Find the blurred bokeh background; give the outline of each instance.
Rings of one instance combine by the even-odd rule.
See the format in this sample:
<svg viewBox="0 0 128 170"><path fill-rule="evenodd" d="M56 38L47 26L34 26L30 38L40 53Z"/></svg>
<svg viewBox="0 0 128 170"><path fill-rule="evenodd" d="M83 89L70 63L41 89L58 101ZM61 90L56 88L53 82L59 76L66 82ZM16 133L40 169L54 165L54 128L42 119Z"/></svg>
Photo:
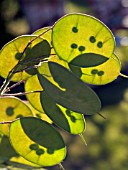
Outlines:
<svg viewBox="0 0 128 170"><path fill-rule="evenodd" d="M98 115L95 115L90 117L86 117L87 126L84 136L88 144L86 148L79 136L72 136L66 133L61 132L64 137L66 143L68 147L68 155L63 164L66 170L128 170L128 80L118 76L118 79L111 83L107 85L103 86L97 86L93 87L94 89L101 99L102 103L102 108L101 113L106 117L106 121ZM112 31L115 36L116 42L116 47L115 52L120 59L122 64L122 68L121 72L128 75L128 0L0 0L0 48L9 41L18 36L24 34L29 34L42 27L48 26L54 24L55 21L65 14L73 12L80 12L91 15L98 18L106 24ZM57 167L47 168L50 170L56 170L60 168L56 166ZM22 90L21 86L18 90ZM3 169L1 164L0 169ZM0 84L2 84L2 78Z"/></svg>

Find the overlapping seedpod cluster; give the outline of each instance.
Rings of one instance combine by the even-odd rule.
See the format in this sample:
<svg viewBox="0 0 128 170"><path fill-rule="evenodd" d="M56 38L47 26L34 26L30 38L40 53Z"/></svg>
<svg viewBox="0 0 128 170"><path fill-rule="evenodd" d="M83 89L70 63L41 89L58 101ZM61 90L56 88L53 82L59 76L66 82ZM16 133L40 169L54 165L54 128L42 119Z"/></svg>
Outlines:
<svg viewBox="0 0 128 170"><path fill-rule="evenodd" d="M25 91L28 101L35 110L33 114L34 117L26 115L21 115L22 118L14 120L17 116L10 117L6 112L8 107L15 110L19 106L14 106L15 104L14 98L7 97L0 100L5 100L6 104L3 112L6 116L6 120L12 120L10 127L9 134L8 134L13 147L19 155L38 166L50 166L58 164L65 158L66 152L66 147L62 138L55 128L52 127L52 122L69 133L76 135L81 135L82 139L83 139L82 133L84 132L86 125L84 115L91 115L97 113L99 114L101 107L101 103L99 98L97 95L87 84L102 85L109 83L115 80L118 76L120 74L121 64L118 58L114 53L115 45L114 37L111 31L99 20L89 15L75 13L66 15L59 20L51 27L42 28L31 35L25 35L18 37L7 44L1 49L0 56L1 61L0 64L0 75L5 78L15 82L20 81L25 81ZM49 119L47 124L43 119L44 115L47 115ZM22 103L19 99L15 98L15 100ZM7 104L7 100L9 100L9 105ZM24 145L24 149L20 146ZM4 130L1 130L4 135ZM13 107L11 101L13 100Z"/></svg>

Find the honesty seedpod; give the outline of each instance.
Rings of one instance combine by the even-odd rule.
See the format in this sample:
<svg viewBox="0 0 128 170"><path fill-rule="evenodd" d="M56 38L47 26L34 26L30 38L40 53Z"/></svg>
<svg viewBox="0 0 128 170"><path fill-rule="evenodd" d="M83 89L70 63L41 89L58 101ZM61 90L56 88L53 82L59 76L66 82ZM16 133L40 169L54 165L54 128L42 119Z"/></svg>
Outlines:
<svg viewBox="0 0 128 170"><path fill-rule="evenodd" d="M120 73L121 69L121 65L120 61L114 52L115 50L115 40L114 36L107 26L99 20L89 15L77 13L73 13L64 16L57 21L53 26L42 28L36 31L31 35L25 35L17 37L5 45L0 52L0 76L6 79L0 89L0 115L0 162L6 164L11 163L15 166L14 162L20 165L25 165L30 168L35 167L41 167L53 166L59 164L63 170L64 169L61 163L65 158L66 154L66 146L60 132L62 129L67 132L74 135L80 135L84 143L83 133L86 129L87 123L86 125L85 116L96 114L102 115L100 114L101 106L101 102L98 96L88 84L97 85L102 85L107 84L115 80L120 75L128 77ZM25 91L13 94L8 92L21 83L24 83L24 87ZM13 96L20 96L22 95L26 95L25 101ZM9 86L10 81L16 82Z"/></svg>

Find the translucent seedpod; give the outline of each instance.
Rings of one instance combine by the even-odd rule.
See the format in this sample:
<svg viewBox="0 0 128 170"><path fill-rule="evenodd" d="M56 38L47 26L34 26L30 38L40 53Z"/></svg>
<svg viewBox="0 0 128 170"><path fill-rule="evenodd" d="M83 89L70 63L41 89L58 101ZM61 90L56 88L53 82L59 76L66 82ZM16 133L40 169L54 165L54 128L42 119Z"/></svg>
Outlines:
<svg viewBox="0 0 128 170"><path fill-rule="evenodd" d="M70 65L69 65L71 70L82 80L87 83L97 85L102 85L107 84L113 81L120 75L121 65L120 61L116 55L114 54L112 54L111 58L109 60L102 64L94 67L82 68L76 66Z"/></svg>
<svg viewBox="0 0 128 170"><path fill-rule="evenodd" d="M52 126L48 123L38 118L30 117L24 117L26 118L21 118L11 123L10 128L10 135L9 135L11 143L14 148L16 152L24 158L33 163L42 166L52 166L60 163L65 158L66 154L66 148L63 140L61 136L57 130Z"/></svg>
<svg viewBox="0 0 128 170"><path fill-rule="evenodd" d="M110 58L114 50L115 46L115 42L114 37L112 33L108 28L107 26L97 19L91 16L83 14L78 13L76 14L70 14L66 15L56 22L52 29L52 43L55 51L59 58L67 62L77 66L84 67L96 66L105 62Z"/></svg>
<svg viewBox="0 0 128 170"><path fill-rule="evenodd" d="M45 40L41 38L34 35L22 35L24 36L20 36L14 39L8 43L1 49L0 54L0 61L1 59L0 66L0 75L4 78L8 78L6 77L10 74L14 76L11 76L11 81L18 81L26 79L31 76L35 74L36 74L35 70L29 68L33 68L33 66L38 64L43 60L46 58L48 58L50 54L51 48L48 42ZM4 64L4 68L3 70L3 66Z"/></svg>
<svg viewBox="0 0 128 170"><path fill-rule="evenodd" d="M0 106L1 110L0 115L0 122L10 122L16 119L21 117L32 116L32 112L28 106L21 100L15 97L2 97L4 98L0 98ZM0 132L3 134L8 135L9 133L9 124L0 124Z"/></svg>

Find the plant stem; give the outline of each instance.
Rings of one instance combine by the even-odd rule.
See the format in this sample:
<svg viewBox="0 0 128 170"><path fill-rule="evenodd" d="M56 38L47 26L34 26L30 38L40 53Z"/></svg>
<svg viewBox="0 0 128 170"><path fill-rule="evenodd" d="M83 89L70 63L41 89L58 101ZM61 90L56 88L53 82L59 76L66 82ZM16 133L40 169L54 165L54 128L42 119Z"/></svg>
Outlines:
<svg viewBox="0 0 128 170"><path fill-rule="evenodd" d="M26 92L22 92L9 94L3 94L3 96L20 96L29 94L34 93L38 93L42 92L42 90L38 90L36 91L32 91Z"/></svg>
<svg viewBox="0 0 128 170"><path fill-rule="evenodd" d="M105 119L107 118L103 116L103 115L98 112L97 114L100 116L104 119Z"/></svg>
<svg viewBox="0 0 128 170"><path fill-rule="evenodd" d="M3 83L3 84L0 89L0 96L2 96L6 90L7 86L8 86L12 76L11 76L9 72L7 79L6 78L4 82Z"/></svg>
<svg viewBox="0 0 128 170"><path fill-rule="evenodd" d="M18 61L21 62L23 55L26 51L29 46L29 44L30 46L32 42L39 38L53 28L51 27L49 28L45 31L39 35L34 38L30 41L28 43L24 49L22 55L21 59Z"/></svg>
<svg viewBox="0 0 128 170"><path fill-rule="evenodd" d="M62 170L66 170L65 169L61 163L59 165Z"/></svg>
<svg viewBox="0 0 128 170"><path fill-rule="evenodd" d="M6 89L10 82L10 81L14 74L14 71L19 67L18 63L17 65L15 65L12 69L8 74L8 75L0 89L0 96L1 96L5 93Z"/></svg>
<svg viewBox="0 0 128 170"><path fill-rule="evenodd" d="M20 63L22 60L22 58L23 56L30 44L38 38L40 37L47 32L53 28L51 27L39 35L34 38L30 41L28 43L24 49L22 55L22 56L18 63L16 63L18 64L13 67L15 68L12 68L12 69L9 73L3 84L0 89L0 96L2 96L6 91L7 86L8 86L11 79L16 72L17 68L19 67Z"/></svg>
<svg viewBox="0 0 128 170"><path fill-rule="evenodd" d="M82 140L85 145L86 147L87 145L86 140L85 139L83 135L84 134L79 134L79 136L80 136Z"/></svg>
<svg viewBox="0 0 128 170"><path fill-rule="evenodd" d="M49 27L47 30L40 34L38 36L31 40L31 43L35 40L43 35L52 29L52 27Z"/></svg>
<svg viewBox="0 0 128 170"><path fill-rule="evenodd" d="M125 78L128 78L128 76L121 73L119 75Z"/></svg>
<svg viewBox="0 0 128 170"><path fill-rule="evenodd" d="M4 122L0 122L0 124L10 124L14 121L6 121Z"/></svg>
<svg viewBox="0 0 128 170"><path fill-rule="evenodd" d="M4 92L6 93L10 91L11 89L19 85L20 85L20 84L25 82L25 80L22 80L18 82L7 88Z"/></svg>

